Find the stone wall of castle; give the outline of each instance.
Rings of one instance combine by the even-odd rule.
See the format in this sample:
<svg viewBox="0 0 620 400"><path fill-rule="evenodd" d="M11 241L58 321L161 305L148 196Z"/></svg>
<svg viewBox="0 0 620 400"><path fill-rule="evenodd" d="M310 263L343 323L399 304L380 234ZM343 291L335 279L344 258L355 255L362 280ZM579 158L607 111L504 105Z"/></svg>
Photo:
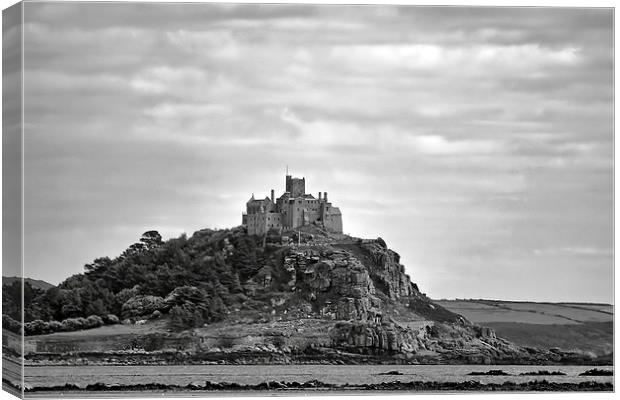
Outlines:
<svg viewBox="0 0 620 400"><path fill-rule="evenodd" d="M342 233L342 218L340 210L327 201L327 192L323 198L319 192L319 199L305 192L305 178L293 178L287 174L286 179L286 192L275 201L273 191L270 196L260 200L255 199L253 195L246 205L248 214L242 214L242 224L247 227L248 234L255 235L264 235L272 228L294 229L305 225L316 224L332 232Z"/></svg>
<svg viewBox="0 0 620 400"><path fill-rule="evenodd" d="M332 208L325 217L324 222L324 226L326 230L338 233L343 233L342 221L342 217L339 208Z"/></svg>
<svg viewBox="0 0 620 400"><path fill-rule="evenodd" d="M247 228L248 234L253 235L263 235L267 233L271 228L275 228L280 229L282 226L282 217L281 213L275 212L258 212L260 213L248 214L246 216L247 224Z"/></svg>
<svg viewBox="0 0 620 400"><path fill-rule="evenodd" d="M320 208L321 206L318 200L313 197L297 197L299 198L288 199L288 201L283 201L281 212L287 216L286 221L286 226L292 228L296 228L316 221L320 219Z"/></svg>

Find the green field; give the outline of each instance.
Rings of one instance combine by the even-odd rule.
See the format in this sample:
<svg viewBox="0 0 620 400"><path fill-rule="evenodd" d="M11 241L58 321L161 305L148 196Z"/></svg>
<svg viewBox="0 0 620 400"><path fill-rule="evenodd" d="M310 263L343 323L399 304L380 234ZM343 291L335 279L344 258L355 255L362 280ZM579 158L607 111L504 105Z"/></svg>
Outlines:
<svg viewBox="0 0 620 400"><path fill-rule="evenodd" d="M605 304L571 303L551 303L517 302L486 300L439 300L438 303L449 310L462 315L474 323L490 327L496 331L497 335L513 342L519 345L545 348L549 349L554 348L571 351L591 352L599 356L607 355L613 352L613 305Z"/></svg>

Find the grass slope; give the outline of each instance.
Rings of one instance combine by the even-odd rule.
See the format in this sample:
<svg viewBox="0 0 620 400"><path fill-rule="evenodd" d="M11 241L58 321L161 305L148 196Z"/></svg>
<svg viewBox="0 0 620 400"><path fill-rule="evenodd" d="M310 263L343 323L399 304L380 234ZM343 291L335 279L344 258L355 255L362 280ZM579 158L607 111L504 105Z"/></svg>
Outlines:
<svg viewBox="0 0 620 400"><path fill-rule="evenodd" d="M515 302L490 300L441 300L436 302L449 310L463 315L471 321L494 329L498 335L519 345L544 348L548 349L557 348L564 350L574 350L593 353L599 356L613 353L613 306L608 304Z"/></svg>
<svg viewBox="0 0 620 400"><path fill-rule="evenodd" d="M562 325L551 325L505 322L493 322L484 324L495 330L497 335L522 346L531 346L548 349L557 348L564 350L574 350L586 352L592 352L598 356L608 354L613 351L613 322L587 322L582 324Z"/></svg>

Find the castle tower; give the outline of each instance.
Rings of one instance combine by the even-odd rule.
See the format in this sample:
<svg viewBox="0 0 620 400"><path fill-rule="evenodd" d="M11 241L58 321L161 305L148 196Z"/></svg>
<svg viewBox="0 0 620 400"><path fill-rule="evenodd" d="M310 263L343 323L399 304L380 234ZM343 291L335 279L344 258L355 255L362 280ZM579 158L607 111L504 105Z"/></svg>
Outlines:
<svg viewBox="0 0 620 400"><path fill-rule="evenodd" d="M289 192L292 198L304 196L305 192L305 178L294 178L290 175L286 175L286 192Z"/></svg>

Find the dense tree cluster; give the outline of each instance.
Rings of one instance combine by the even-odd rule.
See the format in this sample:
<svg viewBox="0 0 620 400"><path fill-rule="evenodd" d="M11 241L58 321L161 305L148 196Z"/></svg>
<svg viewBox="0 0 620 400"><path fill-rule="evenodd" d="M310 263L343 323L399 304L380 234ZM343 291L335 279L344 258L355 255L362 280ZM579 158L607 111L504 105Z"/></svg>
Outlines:
<svg viewBox="0 0 620 400"><path fill-rule="evenodd" d="M25 334L34 334L90 328L127 319L152 318L155 312L157 316L169 314L171 326L180 329L197 326L222 319L231 307L239 307L247 299L241 283L257 275L266 264L277 262L280 255L265 249L261 240L255 237L246 235L241 228L214 231L206 229L197 232L189 239L184 235L164 242L157 231L145 232L138 242L131 245L117 258L101 257L86 265L84 273L71 276L57 286L45 291L33 288L27 282L24 286ZM21 282L5 286L3 291L4 325L21 320Z"/></svg>

